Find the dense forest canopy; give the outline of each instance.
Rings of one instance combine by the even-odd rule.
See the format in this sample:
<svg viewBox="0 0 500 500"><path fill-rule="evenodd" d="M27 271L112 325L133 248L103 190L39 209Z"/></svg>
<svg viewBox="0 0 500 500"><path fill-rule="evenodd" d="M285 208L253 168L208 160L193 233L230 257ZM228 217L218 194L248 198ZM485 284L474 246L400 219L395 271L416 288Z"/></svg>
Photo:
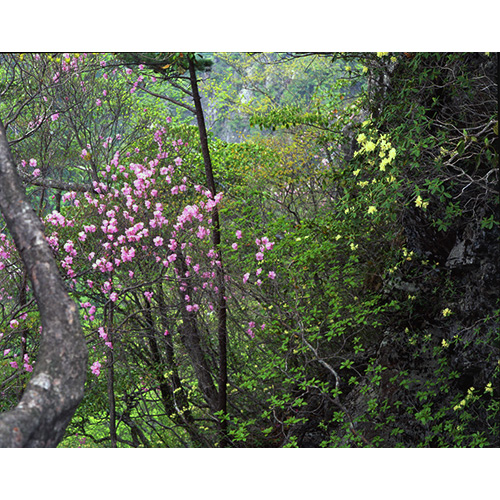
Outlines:
<svg viewBox="0 0 500 500"><path fill-rule="evenodd" d="M0 172L0 200L7 208L7 164L14 165L35 215L33 225L41 228L62 283L57 292L77 304L80 327L49 342L50 327L58 314L45 308L24 248L15 235L16 222L1 203L0 236L0 409L0 440L27 405L36 384L45 389L44 374L59 361L45 361L51 346L65 339L75 347L84 335L86 351L64 347L60 356L74 356L78 363L58 368L58 377L69 375L76 388L55 434L19 431L19 446L102 447L388 447L499 447L500 353L499 323L498 56L493 53L6 53L0 54L0 118L5 129Z"/></svg>

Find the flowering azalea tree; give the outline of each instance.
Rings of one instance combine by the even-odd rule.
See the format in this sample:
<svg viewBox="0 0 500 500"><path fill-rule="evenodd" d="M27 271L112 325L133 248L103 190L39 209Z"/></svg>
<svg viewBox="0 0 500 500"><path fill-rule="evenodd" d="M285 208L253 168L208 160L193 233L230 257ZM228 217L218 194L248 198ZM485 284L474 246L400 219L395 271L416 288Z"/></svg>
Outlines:
<svg viewBox="0 0 500 500"><path fill-rule="evenodd" d="M215 340L210 334L216 322L213 316L218 296L216 268L221 265L209 236L213 230L213 212L223 199L222 193L213 197L210 191L183 174L183 150L189 147L181 139L166 143L167 129L163 128L154 133L158 151L155 157L146 163L133 163L134 155L129 156L124 166L118 153L101 173L104 180L94 184L94 194L69 192L62 197L62 213L55 210L45 218L46 237L58 259L73 296L80 297L84 324L91 347L91 373L98 378L103 367L107 368L111 437L116 441L115 374L121 365L132 372L130 354L137 357L141 351L148 361L139 371L143 380L149 379L151 383L128 392L125 397L133 399L135 391L157 392L166 411L185 420L190 411L179 403L183 398L174 356L173 338L178 335L192 366L196 382L200 389L202 400L193 403L214 413L219 410L217 389L214 380L218 368L206 359L204 343L213 344ZM266 236L256 241L255 262L260 264L274 245ZM238 276L226 276L227 299L231 300L231 280L246 284L250 273L242 273ZM231 248L237 250L237 240L242 237L241 231L236 231ZM247 335L252 339L255 322L250 321ZM277 274L269 270L265 279L273 280ZM120 388L125 379L120 375Z"/></svg>

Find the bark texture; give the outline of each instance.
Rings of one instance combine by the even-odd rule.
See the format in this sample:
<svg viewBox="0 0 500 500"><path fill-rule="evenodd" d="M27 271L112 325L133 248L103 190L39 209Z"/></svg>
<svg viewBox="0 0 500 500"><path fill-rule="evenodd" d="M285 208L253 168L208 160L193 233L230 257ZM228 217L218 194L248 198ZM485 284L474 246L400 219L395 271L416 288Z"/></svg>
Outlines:
<svg viewBox="0 0 500 500"><path fill-rule="evenodd" d="M21 400L16 408L0 415L0 447L55 447L62 439L66 428L83 396L86 373L87 351L85 340L80 326L78 310L66 291L50 248L45 239L42 224L29 203L14 163L3 125L0 121L0 209L24 264L39 308L42 325L42 337L35 368Z"/></svg>

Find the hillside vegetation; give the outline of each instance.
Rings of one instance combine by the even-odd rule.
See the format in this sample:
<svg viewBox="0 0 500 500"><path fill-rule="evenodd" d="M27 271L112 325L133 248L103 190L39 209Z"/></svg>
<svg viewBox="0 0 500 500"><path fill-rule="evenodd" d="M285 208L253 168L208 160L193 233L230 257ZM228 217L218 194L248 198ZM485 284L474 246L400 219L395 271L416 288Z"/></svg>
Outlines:
<svg viewBox="0 0 500 500"><path fill-rule="evenodd" d="M77 303L89 355L84 395L59 446L73 447L500 447L499 236L497 55L486 53L203 53L67 54L0 54L0 114L17 168L72 299ZM8 412L18 405L36 368L43 333L41 316L19 251L2 219L0 230L0 411Z"/></svg>

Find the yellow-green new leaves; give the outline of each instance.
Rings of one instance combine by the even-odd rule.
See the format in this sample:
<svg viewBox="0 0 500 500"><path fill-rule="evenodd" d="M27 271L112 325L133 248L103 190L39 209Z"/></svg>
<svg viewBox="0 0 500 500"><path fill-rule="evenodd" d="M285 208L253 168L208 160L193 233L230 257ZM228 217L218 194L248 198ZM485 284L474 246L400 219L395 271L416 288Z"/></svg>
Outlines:
<svg viewBox="0 0 500 500"><path fill-rule="evenodd" d="M397 151L388 138L387 134L379 135L377 131L370 128L371 120L367 119L361 125L361 130L355 139L359 146L353 155L352 170L352 180L355 185L354 191L356 195L356 206L350 209L359 214L364 214L376 223L384 221L389 214L393 213L399 199L397 195L399 185L398 180Z"/></svg>
<svg viewBox="0 0 500 500"><path fill-rule="evenodd" d="M424 209L427 208L427 207L429 203L428 201L423 201L420 195L419 194L415 200L415 205Z"/></svg>
<svg viewBox="0 0 500 500"><path fill-rule="evenodd" d="M378 164L381 171L385 171L387 166L391 164L397 155L396 149L392 145L391 143L387 141L387 136L384 134L377 139L376 137L368 138L365 133L362 133L357 136L356 140L360 145L360 149L357 150L354 155L355 157L362 154L371 153L378 149L378 158L382 159L380 163ZM374 164L375 160L372 160L371 164ZM368 124L365 121L363 125Z"/></svg>

